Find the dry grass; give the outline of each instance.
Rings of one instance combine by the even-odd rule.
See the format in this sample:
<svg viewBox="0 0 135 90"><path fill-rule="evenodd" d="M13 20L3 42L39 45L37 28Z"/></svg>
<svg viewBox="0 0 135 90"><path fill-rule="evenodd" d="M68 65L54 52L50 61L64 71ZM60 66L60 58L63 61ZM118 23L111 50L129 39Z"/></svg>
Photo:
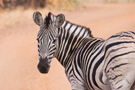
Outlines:
<svg viewBox="0 0 135 90"><path fill-rule="evenodd" d="M25 22L26 21L27 23L28 20L32 20L32 18L33 12L36 10L30 9L25 10L21 8L18 8L14 10L5 10L2 12L0 12L0 29L4 28L9 27L20 24L21 22ZM49 10L45 9L46 12Z"/></svg>
<svg viewBox="0 0 135 90"><path fill-rule="evenodd" d="M110 2L117 1L115 0L48 0L47 3L47 7L39 10L45 13L48 13L50 11L66 11L69 10L67 11L71 10L69 11L83 10L83 6L85 6L87 2L88 3L102 3L106 1ZM3 12L1 8L0 11L0 29L5 28L3 27L8 27L19 24L19 23L23 21L24 23L26 19L27 20L32 19L32 15L35 10L34 9L30 9L24 10L24 8L20 7L16 8L17 9L10 11L12 10L3 10ZM131 2L135 2L135 0L117 0L118 2L122 1L120 2L125 2L129 1Z"/></svg>
<svg viewBox="0 0 135 90"><path fill-rule="evenodd" d="M17 25L21 22L25 22L25 20L29 20L32 19L32 15L35 10L36 9L30 9L32 8L26 9L23 8L23 7L19 7L17 8L12 10L8 9L0 10L0 29L7 27L8 27L12 26ZM47 8L39 9L38 10L42 12L47 13L50 11L64 11L73 10L71 11L75 10L75 7L78 7L79 9L79 6L82 2L82 0L62 0L64 1L58 0L50 0L47 2L48 4Z"/></svg>
<svg viewBox="0 0 135 90"><path fill-rule="evenodd" d="M58 9L62 10L60 9L65 10L71 10L75 9L75 8L80 6L84 4L82 3L88 0L48 0L47 3L47 7L52 9L56 8L54 9Z"/></svg>

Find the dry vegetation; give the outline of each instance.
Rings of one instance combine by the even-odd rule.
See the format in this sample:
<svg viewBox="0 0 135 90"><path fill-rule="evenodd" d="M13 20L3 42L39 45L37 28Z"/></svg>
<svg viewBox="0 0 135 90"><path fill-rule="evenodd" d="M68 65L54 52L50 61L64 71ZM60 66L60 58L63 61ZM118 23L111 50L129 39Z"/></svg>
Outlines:
<svg viewBox="0 0 135 90"><path fill-rule="evenodd" d="M34 8L41 7L45 7L46 1L47 0L0 0L1 9L2 7L3 9L6 8L11 8L11 9L16 7L21 6L25 8L34 7ZM38 3L37 4L37 2L38 2Z"/></svg>
<svg viewBox="0 0 135 90"><path fill-rule="evenodd" d="M52 10L56 9L59 10L57 9L68 10L72 10L75 6L79 6L82 2L81 1L83 0L0 0L0 29L4 27L8 27L18 24L23 21L24 17L27 21L27 19L31 19L32 14L35 10L35 9L40 8L45 8L43 9L39 9L41 10L45 10L42 12L46 12L49 11L48 8ZM88 0L84 0L86 1ZM34 9L32 9L33 7ZM21 15L21 19L20 17Z"/></svg>
<svg viewBox="0 0 135 90"><path fill-rule="evenodd" d="M68 9L72 9L72 8L83 4L88 2L89 1L91 3L131 3L135 2L135 0L0 0L0 8L4 8L2 9L8 8L12 9L17 7L19 6L20 8L20 6L24 8L31 8L29 7L38 8L42 8L47 7L55 9L54 8Z"/></svg>
<svg viewBox="0 0 135 90"><path fill-rule="evenodd" d="M52 8L57 7L57 8L70 9L70 10L77 6L82 5L84 1L85 2L89 0L49 0L47 1L47 5L50 9L50 6Z"/></svg>
<svg viewBox="0 0 135 90"><path fill-rule="evenodd" d="M126 2L130 3L135 2L135 0L0 0L0 28L7 27L20 23L20 22L24 20L23 19L28 17L31 18L32 14L35 9L36 8L44 8L44 9L44 13L45 11L49 11L48 8L52 10L59 10L57 11L66 10L74 10L76 8L78 9L79 6L86 5L83 3L88 3L86 2L93 3L128 3ZM34 9L31 9L32 6ZM9 10L4 10L7 9ZM12 11L10 10L13 9ZM21 16L22 18L19 17ZM43 7L47 7L45 8ZM26 9L27 7L27 11ZM80 11L80 8L79 9ZM15 12L12 12L13 11Z"/></svg>
<svg viewBox="0 0 135 90"><path fill-rule="evenodd" d="M69 8L80 4L84 2L89 1L92 3L130 3L135 2L135 0L0 0L0 6L4 8L9 8L18 6L22 6L26 8L31 7L37 8L38 7L43 7L47 6L56 7L67 7Z"/></svg>
<svg viewBox="0 0 135 90"><path fill-rule="evenodd" d="M20 22L22 18L20 18L20 16L23 17L27 17L29 16L30 18L33 11L31 11L31 14L30 15L26 14L27 10L29 13L29 9L34 10L38 8L43 8L48 10L48 8L52 10L74 10L76 8L78 9L79 6L86 5L83 3L93 3L91 4L96 3L131 3L135 2L135 0L0 0L0 28L9 26L16 24ZM12 13L11 9L15 11L16 12L13 12ZM35 8L33 9L31 9L32 8L30 7ZM7 10L4 9L9 9ZM14 14L15 13L16 13L16 15ZM80 11L80 8L79 9ZM20 10L21 9L23 10Z"/></svg>
<svg viewBox="0 0 135 90"><path fill-rule="evenodd" d="M47 6L52 7L65 7L63 8L67 7L65 8L70 8L76 5L77 5L81 4L83 0L4 0L0 0L0 6L3 8L14 8L18 6L21 6L25 8L33 7L34 8L39 8L37 7L43 8ZM84 0L85 1L87 0Z"/></svg>

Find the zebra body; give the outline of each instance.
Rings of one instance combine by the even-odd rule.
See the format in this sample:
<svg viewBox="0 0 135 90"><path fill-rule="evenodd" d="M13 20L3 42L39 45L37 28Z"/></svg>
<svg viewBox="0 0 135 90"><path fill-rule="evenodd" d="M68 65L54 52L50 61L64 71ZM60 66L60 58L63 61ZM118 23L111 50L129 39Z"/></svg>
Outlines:
<svg viewBox="0 0 135 90"><path fill-rule="evenodd" d="M116 34L105 40L98 38L92 36L91 33L88 28L78 25L71 23L70 22L65 20L64 15L60 14L58 16L52 15L54 14L49 13L47 17L43 20L41 15L38 11L33 14L34 21L40 26L40 30L38 34L38 41L39 59L40 61L38 65L38 68L41 73L47 73L49 70L50 64L53 57L56 57L60 63L64 66L66 75L68 79L71 84L72 90L128 90L132 89L131 90L135 89L135 71L134 73L135 65L135 33L130 31L131 32L123 32Z"/></svg>

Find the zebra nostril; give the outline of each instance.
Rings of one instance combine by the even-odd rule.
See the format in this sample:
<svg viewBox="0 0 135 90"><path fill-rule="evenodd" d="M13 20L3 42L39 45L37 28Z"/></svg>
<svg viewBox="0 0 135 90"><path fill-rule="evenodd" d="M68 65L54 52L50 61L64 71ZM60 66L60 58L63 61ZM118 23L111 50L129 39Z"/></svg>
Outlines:
<svg viewBox="0 0 135 90"><path fill-rule="evenodd" d="M48 65L44 65L44 66L40 64L38 64L38 70L42 73L48 73L49 69Z"/></svg>
<svg viewBox="0 0 135 90"><path fill-rule="evenodd" d="M40 58L40 60L38 66L37 66L40 72L43 73L48 73L50 66L48 62L47 58L43 59Z"/></svg>

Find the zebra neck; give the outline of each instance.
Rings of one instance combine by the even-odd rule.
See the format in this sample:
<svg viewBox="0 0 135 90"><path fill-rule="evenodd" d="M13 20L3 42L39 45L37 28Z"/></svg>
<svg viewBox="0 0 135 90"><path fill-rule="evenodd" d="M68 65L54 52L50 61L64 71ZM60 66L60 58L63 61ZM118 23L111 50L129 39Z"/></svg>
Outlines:
<svg viewBox="0 0 135 90"><path fill-rule="evenodd" d="M90 37L91 35L91 34L88 28L84 27L74 24L71 23L67 21L65 21L61 28L60 27L58 31L59 31L58 45L58 49L57 52L56 57L63 66L66 67L67 64L71 62L74 55L74 53L76 53L75 49L77 46L80 40L86 37Z"/></svg>

